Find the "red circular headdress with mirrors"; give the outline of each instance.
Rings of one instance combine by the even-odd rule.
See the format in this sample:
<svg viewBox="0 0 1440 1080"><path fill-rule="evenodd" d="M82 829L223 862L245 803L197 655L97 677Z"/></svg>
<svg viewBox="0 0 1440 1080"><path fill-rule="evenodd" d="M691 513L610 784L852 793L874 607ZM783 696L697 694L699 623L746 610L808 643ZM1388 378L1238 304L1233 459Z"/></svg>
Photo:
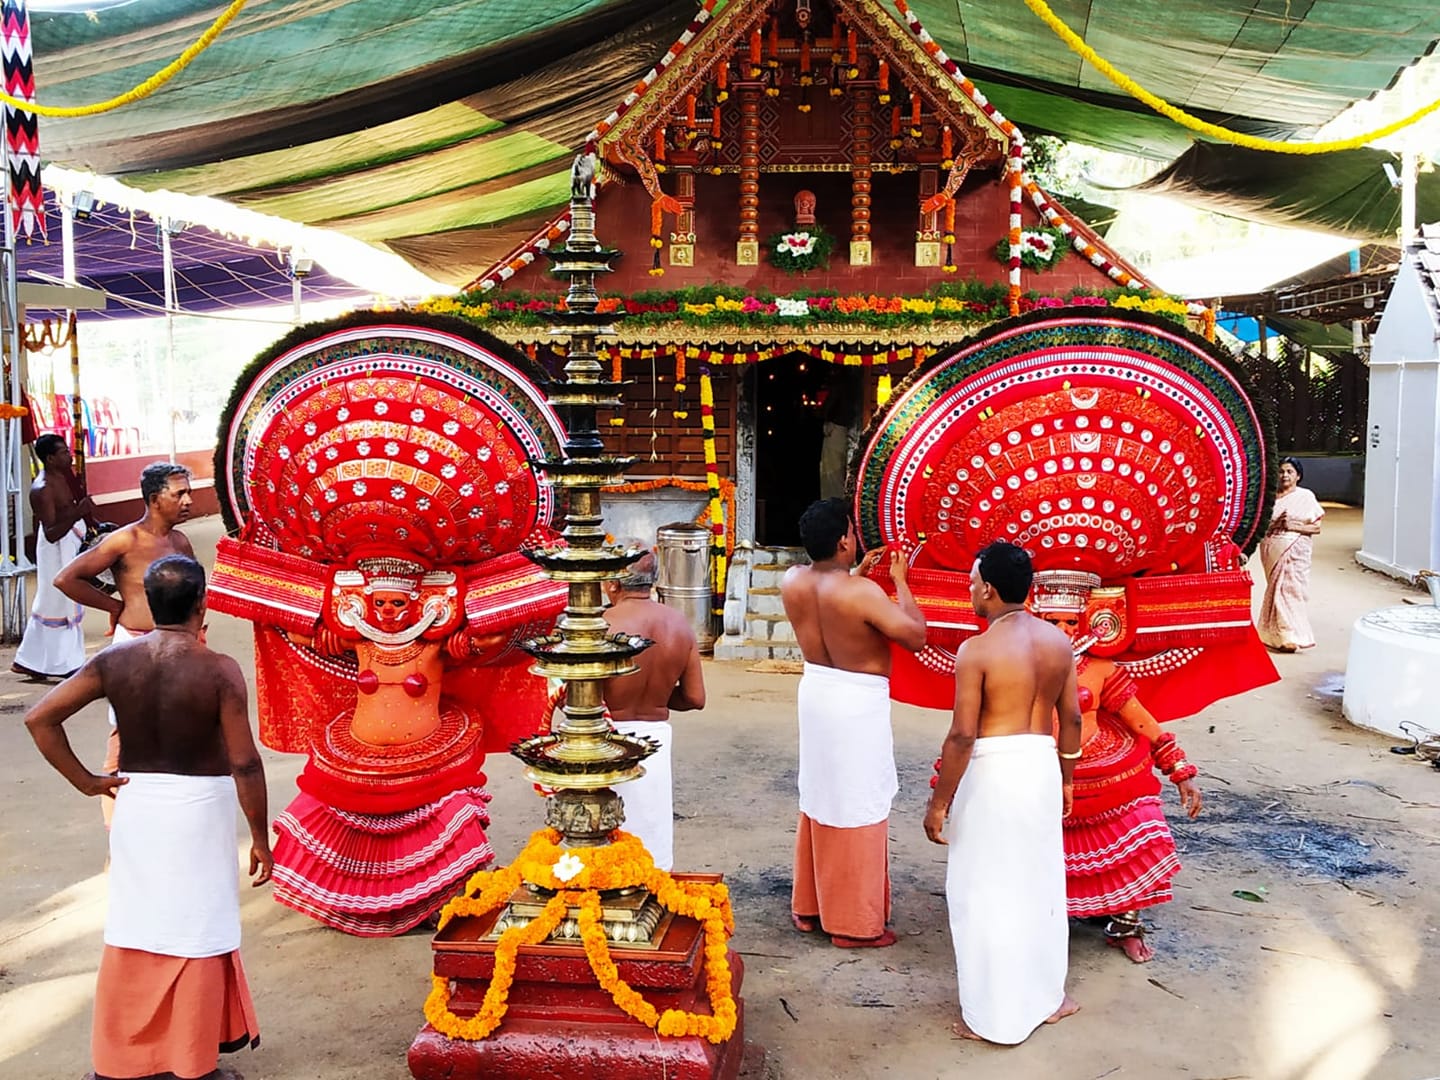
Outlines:
<svg viewBox="0 0 1440 1080"><path fill-rule="evenodd" d="M1198 657L1186 651L1250 648L1249 579L1236 556L1259 541L1270 495L1270 461L1259 415L1225 355L1204 339L1159 316L1081 308L1037 312L987 330L949 355L939 354L907 378L873 422L851 471L856 517L866 547L897 546L909 554L912 582L925 597L930 644L920 658L926 674L948 676L957 644L980 629L963 580L981 547L994 540L1010 541L1030 551L1036 569L1094 575L1108 633L1093 649L1171 674ZM907 694L903 674L897 695L930 704L949 694L948 683ZM1193 711L1205 703L1188 690L1171 710Z"/></svg>

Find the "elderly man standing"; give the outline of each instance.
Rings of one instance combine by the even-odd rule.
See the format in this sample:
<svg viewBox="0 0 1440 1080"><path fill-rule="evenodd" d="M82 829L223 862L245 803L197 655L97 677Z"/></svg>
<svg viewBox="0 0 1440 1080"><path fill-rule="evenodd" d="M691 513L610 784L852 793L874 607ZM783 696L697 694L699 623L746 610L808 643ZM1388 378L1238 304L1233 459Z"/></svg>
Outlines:
<svg viewBox="0 0 1440 1080"><path fill-rule="evenodd" d="M186 556L170 556L153 563L142 580L156 632L102 651L32 708L25 722L43 755L81 794L117 796L110 843L109 900L91 1036L96 1077L213 1076L220 1053L258 1044L258 1027L241 963L235 824L237 795L251 833L250 871L257 886L269 881L271 869L264 770L249 727L244 676L235 660L213 652L198 641L205 612L205 574L199 564ZM120 775L94 775L79 762L64 732L64 721L102 696L114 704L123 745Z"/></svg>
<svg viewBox="0 0 1440 1080"><path fill-rule="evenodd" d="M625 810L625 827L644 842L657 867L669 871L673 865L673 807L670 712L704 709L706 697L697 640L692 627L683 614L650 598L656 575L656 555L647 549L622 578L605 582L604 589L609 605L604 617L612 630L650 639L654 644L636 657L639 672L605 681L603 694L616 731L655 738L661 748L644 762L645 775L620 787Z"/></svg>
<svg viewBox="0 0 1440 1080"><path fill-rule="evenodd" d="M140 491L146 507L141 519L111 532L99 543L63 567L53 580L56 589L80 604L107 612L111 616L116 644L149 633L154 626L143 583L149 565L163 557L176 554L193 557L193 549L187 537L176 528L189 517L191 507L190 472L183 466L163 462L150 464L142 471ZM119 761L119 739L113 706L110 712L111 731L103 771L112 773ZM91 580L110 570L118 592L113 596L96 587ZM102 808L108 826L112 803L103 799Z"/></svg>
<svg viewBox="0 0 1440 1080"><path fill-rule="evenodd" d="M882 947L897 940L886 926L889 919L888 820L891 802L898 789L890 715L890 642L917 652L925 643L925 620L908 586L903 553L891 551L890 568L898 603L891 601L877 583L853 574L860 543L845 499L833 498L812 503L799 520L800 537L813 563L789 569L782 582L782 602L806 662L798 693L799 739L799 815L792 896L792 922L802 933L822 929L838 947Z"/></svg>
<svg viewBox="0 0 1440 1080"><path fill-rule="evenodd" d="M1034 575L1029 555L1016 545L997 541L983 549L972 568L970 598L976 614L987 621L986 631L962 644L956 659L956 689L952 725L943 744L939 774L923 823L928 839L949 846L946 891L957 970L961 1017L952 1030L961 1037L1003 1044L1021 1043L1042 1023L1054 1023L1078 1010L1064 989L1069 964L1062 820L1072 810L1074 765L1080 757L1081 723L1075 669L1068 637L1024 608Z"/></svg>

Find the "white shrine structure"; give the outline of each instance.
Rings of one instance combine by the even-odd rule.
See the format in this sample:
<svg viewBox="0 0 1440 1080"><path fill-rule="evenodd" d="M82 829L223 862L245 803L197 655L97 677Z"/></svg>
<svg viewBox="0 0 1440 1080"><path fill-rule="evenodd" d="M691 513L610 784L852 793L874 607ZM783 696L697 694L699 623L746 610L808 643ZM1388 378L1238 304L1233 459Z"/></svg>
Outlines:
<svg viewBox="0 0 1440 1080"><path fill-rule="evenodd" d="M1362 549L1355 556L1366 567L1412 582L1423 569L1440 569L1440 223L1421 227L1419 239L1405 250L1397 278L1371 345ZM1440 729L1434 706L1435 673L1440 670L1440 606L1399 604L1362 615L1353 628L1345 678L1344 714L1355 725L1402 736L1401 724L1409 721L1434 732Z"/></svg>

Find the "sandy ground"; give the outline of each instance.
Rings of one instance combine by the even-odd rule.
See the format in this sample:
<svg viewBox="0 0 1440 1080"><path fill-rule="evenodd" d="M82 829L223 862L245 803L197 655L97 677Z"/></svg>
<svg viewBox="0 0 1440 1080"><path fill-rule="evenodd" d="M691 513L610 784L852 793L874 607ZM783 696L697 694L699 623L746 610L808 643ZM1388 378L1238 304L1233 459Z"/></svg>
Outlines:
<svg viewBox="0 0 1440 1080"><path fill-rule="evenodd" d="M749 671L744 663L707 663L709 708L676 724L677 866L725 872L737 898L737 948L746 955L746 1036L768 1048L771 1080L820 1077L1125 1078L1185 1077L1194 1080L1415 1080L1440 1074L1440 1032L1435 1027L1440 823L1440 774L1387 750L1394 740L1353 729L1340 716L1339 697L1351 623L1363 612L1419 593L1354 565L1360 512L1333 509L1317 551L1311 601L1320 647L1305 655L1277 657L1284 681L1173 726L1191 759L1201 765L1208 806L1200 821L1175 825L1185 864L1174 903L1152 913L1157 961L1133 967L1085 927L1071 935L1071 988L1083 1011L1010 1051L960 1042L947 1029L955 1014L955 978L943 897L944 851L925 842L920 824L930 767L949 717L900 707L894 718L902 788L891 819L896 947L847 953L789 928L788 897L795 814L794 675ZM0 1078L80 1077L88 1067L88 1031L104 908L104 840L98 806L70 790L38 757L19 720L40 689L0 674L0 861ZM261 889L244 895L245 958L263 1026L263 1046L231 1062L253 1078L404 1078L406 1048L419 1026L430 960L426 935L372 942L342 936L282 908ZM542 805L509 757L490 759L494 846L504 861L542 821ZM86 759L100 760L104 737L104 710L94 706L70 723L72 740ZM272 814L292 797L299 758L266 753ZM210 642L251 666L248 627L216 615ZM207 519L188 528L203 559L213 550L219 522ZM1236 889L1264 896L1263 904L1236 898Z"/></svg>

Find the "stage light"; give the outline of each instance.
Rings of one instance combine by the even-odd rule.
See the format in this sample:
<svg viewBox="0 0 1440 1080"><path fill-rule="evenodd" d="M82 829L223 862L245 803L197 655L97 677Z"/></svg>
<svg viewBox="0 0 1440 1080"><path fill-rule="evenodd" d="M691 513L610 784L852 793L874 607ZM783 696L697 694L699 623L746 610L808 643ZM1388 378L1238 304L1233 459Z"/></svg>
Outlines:
<svg viewBox="0 0 1440 1080"><path fill-rule="evenodd" d="M74 221L86 221L91 217L96 207L96 197L88 191L81 190L74 194L71 201L71 208Z"/></svg>

